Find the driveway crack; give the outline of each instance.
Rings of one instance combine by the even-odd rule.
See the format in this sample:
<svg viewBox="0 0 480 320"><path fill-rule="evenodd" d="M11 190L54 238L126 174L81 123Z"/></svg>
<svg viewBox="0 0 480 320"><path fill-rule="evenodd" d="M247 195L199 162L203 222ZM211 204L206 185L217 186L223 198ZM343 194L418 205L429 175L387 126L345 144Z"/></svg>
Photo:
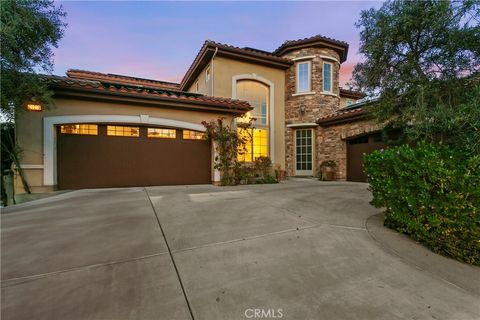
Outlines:
<svg viewBox="0 0 480 320"><path fill-rule="evenodd" d="M192 320L195 320L191 306L181 277L176 264L174 257L163 228L158 215L150 197L150 196L146 188L143 188L146 194L153 211L157 221L160 230L164 239L167 249L175 271L185 300Z"/></svg>

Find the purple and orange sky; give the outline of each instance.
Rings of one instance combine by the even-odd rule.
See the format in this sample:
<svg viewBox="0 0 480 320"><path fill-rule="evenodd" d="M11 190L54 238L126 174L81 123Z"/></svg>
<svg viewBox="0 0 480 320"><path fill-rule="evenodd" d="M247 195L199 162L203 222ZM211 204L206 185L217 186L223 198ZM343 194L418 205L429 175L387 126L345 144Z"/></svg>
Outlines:
<svg viewBox="0 0 480 320"><path fill-rule="evenodd" d="M77 1L60 2L67 12L67 28L64 36L55 52L55 74L62 75L71 68L179 82L197 54L203 43L207 39L241 47L247 46L270 51L274 50L286 40L297 39L319 34L348 42L350 46L348 60L341 65L341 86L350 79L352 68L360 58L358 54L359 31L354 25L359 18L361 10L373 7L378 8L383 4L377 1L278 2L169 2Z"/></svg>

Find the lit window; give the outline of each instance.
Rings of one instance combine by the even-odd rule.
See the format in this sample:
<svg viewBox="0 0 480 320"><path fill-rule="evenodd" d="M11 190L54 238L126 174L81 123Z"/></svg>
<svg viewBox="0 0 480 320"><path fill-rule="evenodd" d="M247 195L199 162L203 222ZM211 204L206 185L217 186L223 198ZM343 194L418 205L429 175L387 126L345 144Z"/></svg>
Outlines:
<svg viewBox="0 0 480 320"><path fill-rule="evenodd" d="M311 66L311 62L307 60L307 62L298 63L297 66L297 92L308 92L311 90L310 87L310 77L311 73L310 70Z"/></svg>
<svg viewBox="0 0 480 320"><path fill-rule="evenodd" d="M196 131L188 130L183 130L183 139L194 140L205 140L206 138L206 137L205 133Z"/></svg>
<svg viewBox="0 0 480 320"><path fill-rule="evenodd" d="M116 136L135 137L139 137L139 127L118 126L109 126L111 125L107 126L107 136Z"/></svg>
<svg viewBox="0 0 480 320"><path fill-rule="evenodd" d="M326 92L332 92L332 64L330 63L324 62L323 65L323 91Z"/></svg>
<svg viewBox="0 0 480 320"><path fill-rule="evenodd" d="M154 128L148 128L147 135L150 138L166 138L175 139L176 137L176 130L174 129Z"/></svg>
<svg viewBox="0 0 480 320"><path fill-rule="evenodd" d="M205 73L206 77L206 81L207 83L210 79L211 77L210 68L209 66L206 70L206 75Z"/></svg>
<svg viewBox="0 0 480 320"><path fill-rule="evenodd" d="M248 101L254 109L252 111L248 112L242 117L237 120L240 122L248 122L252 117L256 119L255 126L266 126L268 123L269 95L269 90L268 86L256 81L248 80L242 80L237 82L237 99Z"/></svg>
<svg viewBox="0 0 480 320"><path fill-rule="evenodd" d="M247 129L247 130L239 128L237 132L241 137L248 141L247 142L243 150L238 150L238 154L237 159L244 162L252 162L259 157L268 157L268 129Z"/></svg>
<svg viewBox="0 0 480 320"><path fill-rule="evenodd" d="M94 124L72 124L70 125L61 125L60 130L62 134L67 134L86 135L98 135L98 126Z"/></svg>
<svg viewBox="0 0 480 320"><path fill-rule="evenodd" d="M27 104L27 110L30 111L42 111L42 106L39 104Z"/></svg>

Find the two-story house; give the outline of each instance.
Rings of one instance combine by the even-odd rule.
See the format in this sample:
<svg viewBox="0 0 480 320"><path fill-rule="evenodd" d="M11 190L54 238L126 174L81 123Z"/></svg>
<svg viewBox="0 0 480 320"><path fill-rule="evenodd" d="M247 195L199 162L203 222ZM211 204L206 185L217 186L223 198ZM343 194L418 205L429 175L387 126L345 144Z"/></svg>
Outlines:
<svg viewBox="0 0 480 320"><path fill-rule="evenodd" d="M44 108L33 101L25 103L25 111L17 115L16 139L23 152L21 166L27 181L34 192L61 189L207 183L219 181L219 174L213 167L215 148L203 139L201 122L223 117L230 121L241 121L240 116L256 118L247 154L242 157L242 161L251 162L258 156L269 156L276 169L286 171L286 176L315 176L322 161L331 160L336 161L336 180L364 181L361 165L361 154L382 146L377 124L367 118L359 101L363 94L343 89L339 86L339 71L348 54L348 43L321 36L286 42L273 52L249 48L241 48L209 41L205 42L180 83L176 83L118 75L70 69L65 76L53 76L47 77L55 94L55 107ZM20 179L16 179L16 190L21 193L23 189Z"/></svg>

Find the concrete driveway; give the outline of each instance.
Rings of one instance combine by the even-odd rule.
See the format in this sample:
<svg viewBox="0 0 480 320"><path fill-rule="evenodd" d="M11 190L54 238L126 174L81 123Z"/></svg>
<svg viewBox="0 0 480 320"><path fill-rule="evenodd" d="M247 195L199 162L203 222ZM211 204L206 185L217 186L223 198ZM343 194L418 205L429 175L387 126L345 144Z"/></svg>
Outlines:
<svg viewBox="0 0 480 320"><path fill-rule="evenodd" d="M380 223L370 228L380 236L373 236L366 227L366 220L379 212L368 204L371 196L363 183L325 183L309 180L296 180L276 185L261 185L223 188L211 186L187 186L86 190L76 191L3 210L1 232L2 248L2 319L194 319L216 320L272 318L299 319L480 319L480 293L467 280L471 278L473 284L480 279L480 270L430 253L409 240L383 228ZM444 277L427 266L432 264L444 266L450 276ZM422 259L424 268L415 263L416 255ZM389 241L397 246L393 248L388 246ZM464 274L457 281L455 274Z"/></svg>

